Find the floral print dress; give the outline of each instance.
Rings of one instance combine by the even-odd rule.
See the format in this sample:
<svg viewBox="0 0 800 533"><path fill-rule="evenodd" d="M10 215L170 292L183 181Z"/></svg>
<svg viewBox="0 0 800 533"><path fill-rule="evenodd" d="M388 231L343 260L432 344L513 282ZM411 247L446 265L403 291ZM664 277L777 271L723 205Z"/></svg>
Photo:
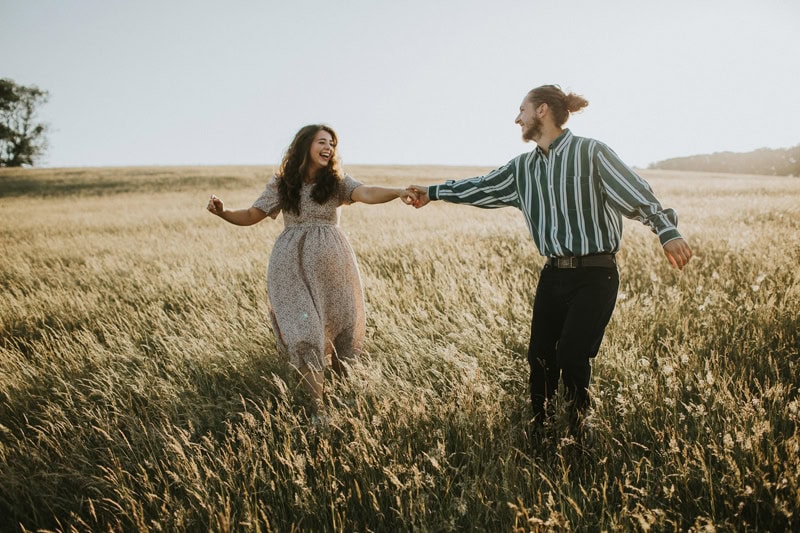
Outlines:
<svg viewBox="0 0 800 533"><path fill-rule="evenodd" d="M267 283L271 321L279 350L288 357L290 363L297 368L307 365L311 370L323 371L331 356L348 363L360 353L365 333L365 318L363 293L360 275L353 249L339 226L340 206L352 203L351 194L361 183L346 174L338 188L323 205L310 198L313 184L304 184L302 188L299 215L283 212L284 230L275 241L267 269ZM273 177L253 206L275 219L280 212L277 179Z"/></svg>

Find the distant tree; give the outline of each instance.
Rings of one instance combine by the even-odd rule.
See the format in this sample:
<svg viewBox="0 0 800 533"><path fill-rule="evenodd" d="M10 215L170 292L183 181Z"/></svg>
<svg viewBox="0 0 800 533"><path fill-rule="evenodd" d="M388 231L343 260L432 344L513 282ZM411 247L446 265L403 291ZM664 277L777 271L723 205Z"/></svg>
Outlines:
<svg viewBox="0 0 800 533"><path fill-rule="evenodd" d="M32 165L45 151L47 144L45 136L47 129L46 125L37 121L36 113L39 106L47 101L49 94L35 86L28 87L16 84L12 79L2 78L0 82L0 167L17 167L25 165Z"/></svg>
<svg viewBox="0 0 800 533"><path fill-rule="evenodd" d="M800 144L794 147L776 149L762 148L746 153L725 152L668 159L651 164L648 168L671 170L751 174L789 176L800 176Z"/></svg>

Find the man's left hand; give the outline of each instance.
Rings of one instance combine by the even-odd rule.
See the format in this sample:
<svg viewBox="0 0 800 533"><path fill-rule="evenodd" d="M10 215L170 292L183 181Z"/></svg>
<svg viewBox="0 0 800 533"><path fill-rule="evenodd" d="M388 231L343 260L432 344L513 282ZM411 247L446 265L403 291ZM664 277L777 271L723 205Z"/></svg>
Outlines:
<svg viewBox="0 0 800 533"><path fill-rule="evenodd" d="M667 242L663 247L665 255L674 268L678 268L680 271L688 263L692 256L692 252L689 246L684 239L679 238Z"/></svg>

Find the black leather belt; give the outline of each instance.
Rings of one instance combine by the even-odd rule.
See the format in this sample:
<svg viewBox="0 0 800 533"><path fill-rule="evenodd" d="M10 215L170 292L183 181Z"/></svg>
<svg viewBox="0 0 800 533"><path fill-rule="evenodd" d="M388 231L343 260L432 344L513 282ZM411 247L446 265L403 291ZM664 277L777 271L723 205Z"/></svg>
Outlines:
<svg viewBox="0 0 800 533"><path fill-rule="evenodd" d="M570 269L584 267L599 267L616 268L616 263L615 254L611 253L602 253L576 257L572 256L564 257L548 257L546 264L554 268L565 269Z"/></svg>

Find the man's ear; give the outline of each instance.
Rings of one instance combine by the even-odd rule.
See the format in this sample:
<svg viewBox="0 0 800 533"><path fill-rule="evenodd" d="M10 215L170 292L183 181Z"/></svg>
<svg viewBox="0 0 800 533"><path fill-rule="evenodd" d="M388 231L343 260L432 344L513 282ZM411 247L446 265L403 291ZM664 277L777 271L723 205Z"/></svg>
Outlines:
<svg viewBox="0 0 800 533"><path fill-rule="evenodd" d="M535 109L537 117L542 118L549 112L549 105L546 103L542 103Z"/></svg>

